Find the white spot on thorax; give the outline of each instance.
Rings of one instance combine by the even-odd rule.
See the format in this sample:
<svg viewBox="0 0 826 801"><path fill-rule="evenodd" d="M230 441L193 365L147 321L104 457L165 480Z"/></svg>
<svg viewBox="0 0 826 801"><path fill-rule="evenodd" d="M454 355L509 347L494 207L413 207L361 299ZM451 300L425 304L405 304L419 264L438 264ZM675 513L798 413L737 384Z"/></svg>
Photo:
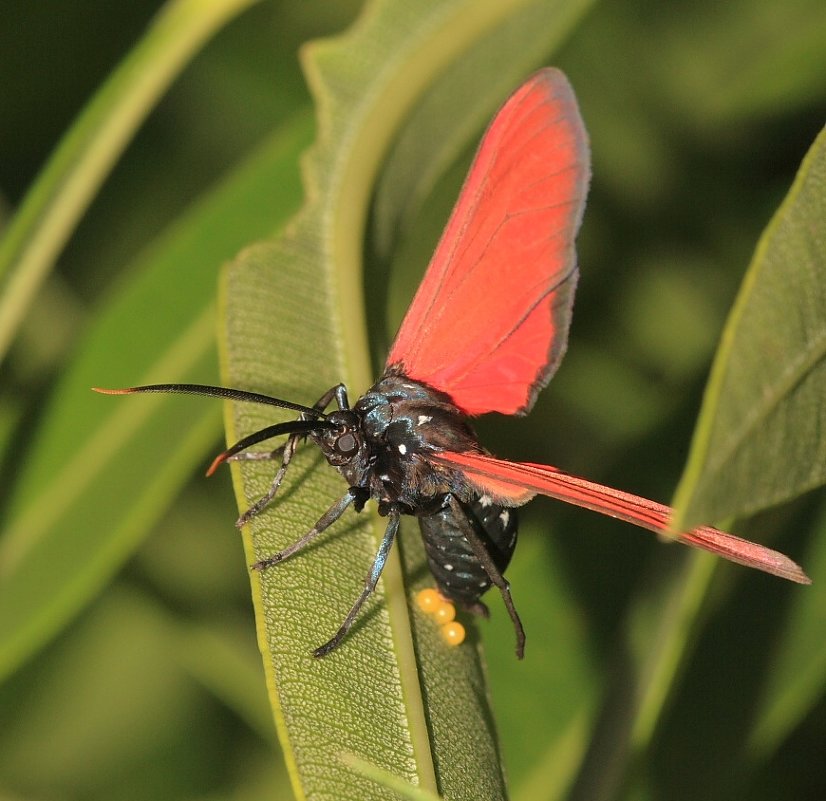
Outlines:
<svg viewBox="0 0 826 801"><path fill-rule="evenodd" d="M432 420L432 416L424 415L419 415L417 418L417 425L420 426L430 422Z"/></svg>
<svg viewBox="0 0 826 801"><path fill-rule="evenodd" d="M509 514L508 510L503 510L499 516L499 518L504 528L508 526L509 520Z"/></svg>
<svg viewBox="0 0 826 801"><path fill-rule="evenodd" d="M407 451L407 449L406 445L402 443L398 445L398 452L402 455L406 455Z"/></svg>
<svg viewBox="0 0 826 801"><path fill-rule="evenodd" d="M444 564L443 566L446 570L451 571L453 571L454 567L452 564Z"/></svg>
<svg viewBox="0 0 826 801"><path fill-rule="evenodd" d="M492 501L491 497L485 494L479 497L479 502L482 507L487 507L491 505Z"/></svg>

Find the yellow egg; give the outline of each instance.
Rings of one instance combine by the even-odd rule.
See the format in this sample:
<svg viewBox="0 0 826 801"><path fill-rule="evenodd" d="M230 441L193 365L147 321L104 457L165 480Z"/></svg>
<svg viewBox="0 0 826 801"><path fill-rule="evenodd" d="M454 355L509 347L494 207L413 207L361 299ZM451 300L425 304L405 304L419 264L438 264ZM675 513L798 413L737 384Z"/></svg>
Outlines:
<svg viewBox="0 0 826 801"><path fill-rule="evenodd" d="M436 589L430 588L420 591L416 596L416 600L419 607L425 612L431 614L435 612L444 602L442 597Z"/></svg>
<svg viewBox="0 0 826 801"><path fill-rule="evenodd" d="M453 621L441 626L441 631L443 639L450 645L459 645L465 640L465 629L458 621Z"/></svg>
<svg viewBox="0 0 826 801"><path fill-rule="evenodd" d="M432 613L438 624L447 624L454 620L456 616L456 610L453 604L444 600Z"/></svg>

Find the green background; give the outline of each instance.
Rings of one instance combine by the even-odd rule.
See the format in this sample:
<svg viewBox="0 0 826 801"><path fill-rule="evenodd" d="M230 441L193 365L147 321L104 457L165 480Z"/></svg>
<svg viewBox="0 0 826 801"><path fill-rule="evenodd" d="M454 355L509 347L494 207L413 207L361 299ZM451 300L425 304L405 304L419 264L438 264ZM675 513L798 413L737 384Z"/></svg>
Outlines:
<svg viewBox="0 0 826 801"><path fill-rule="evenodd" d="M579 244L581 275L568 356L529 419L479 421L481 439L494 453L545 463L659 500L669 500L681 475L715 346L758 238L790 187L802 159L822 126L826 97L826 14L820 2L689 3L594 3L545 62L562 67L575 88L591 138L594 178ZM807 591L738 567L722 566L693 624L653 722L635 713L632 687L647 689L638 656L652 646L664 587L689 571L682 549L658 547L652 538L625 525L540 499L524 511L521 544L508 575L529 636L525 662L516 663L508 617L492 596L493 621L480 624L505 768L513 798L753 799L822 797L826 604L817 585ZM55 526L61 546L47 549L25 587L33 600L51 594L74 550L96 545L84 534L106 519L107 497L143 480L128 470L157 471L157 481L113 552L97 551L102 567L58 614L34 624L28 643L10 651L0 695L0 798L285 798L291 791L276 742L257 649L243 552L233 527L235 505L228 476L201 477L210 455L222 447L220 408L187 404L154 440L139 438L119 454L122 477L106 470ZM206 342L218 327L208 303L217 293L220 266L245 244L270 234L299 203L297 155L312 140L311 103L296 53L302 42L341 31L358 16L359 3L262 2L231 23L192 61L149 117L85 215L30 310L0 373L0 522L11 532L22 515L58 510L70 473L54 488L48 481L70 462L57 441L53 463L27 475L29 454L103 409L91 392L65 403L63 377L70 369L88 375L88 385L138 383L165 344L164 309L181 296L205 299L191 333ZM33 3L10 1L0 23L0 221L9 218L75 116L142 34L160 3ZM376 371L447 216L472 151L470 145L409 221L391 258L382 256L379 212L367 236L368 326ZM743 531L792 555L816 578L825 578L822 496L816 493L762 516ZM169 373L152 379L218 381L218 364L211 347L191 358L170 356ZM239 175L259 175L261 185L230 206L240 217L234 230L219 203L211 227L204 206ZM174 238L213 255L195 268L176 270ZM166 254L171 278L142 283L143 266ZM0 609L3 619L26 617L23 607ZM141 430L153 431L151 412L142 406ZM784 696L775 677L795 677Z"/></svg>

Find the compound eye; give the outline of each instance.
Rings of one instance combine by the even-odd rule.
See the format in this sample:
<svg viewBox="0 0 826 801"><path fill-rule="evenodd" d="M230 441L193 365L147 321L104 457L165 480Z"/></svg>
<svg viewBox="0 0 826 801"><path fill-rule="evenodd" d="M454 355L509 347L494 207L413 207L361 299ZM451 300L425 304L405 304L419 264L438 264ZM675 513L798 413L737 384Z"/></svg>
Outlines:
<svg viewBox="0 0 826 801"><path fill-rule="evenodd" d="M344 456L350 456L355 454L358 450L358 444L357 439L354 434L347 432L336 439L335 448L338 453Z"/></svg>

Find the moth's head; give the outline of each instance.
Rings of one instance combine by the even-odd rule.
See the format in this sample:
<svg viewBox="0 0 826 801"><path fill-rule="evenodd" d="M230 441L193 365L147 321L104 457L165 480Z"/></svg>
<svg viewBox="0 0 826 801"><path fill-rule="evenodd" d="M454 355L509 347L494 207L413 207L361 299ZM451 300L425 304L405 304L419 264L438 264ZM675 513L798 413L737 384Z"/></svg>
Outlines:
<svg viewBox="0 0 826 801"><path fill-rule="evenodd" d="M368 459L367 450L359 416L350 410L339 410L329 414L325 421L326 425L315 434L314 438L321 448L328 462L335 467L349 466L361 458L366 466Z"/></svg>

